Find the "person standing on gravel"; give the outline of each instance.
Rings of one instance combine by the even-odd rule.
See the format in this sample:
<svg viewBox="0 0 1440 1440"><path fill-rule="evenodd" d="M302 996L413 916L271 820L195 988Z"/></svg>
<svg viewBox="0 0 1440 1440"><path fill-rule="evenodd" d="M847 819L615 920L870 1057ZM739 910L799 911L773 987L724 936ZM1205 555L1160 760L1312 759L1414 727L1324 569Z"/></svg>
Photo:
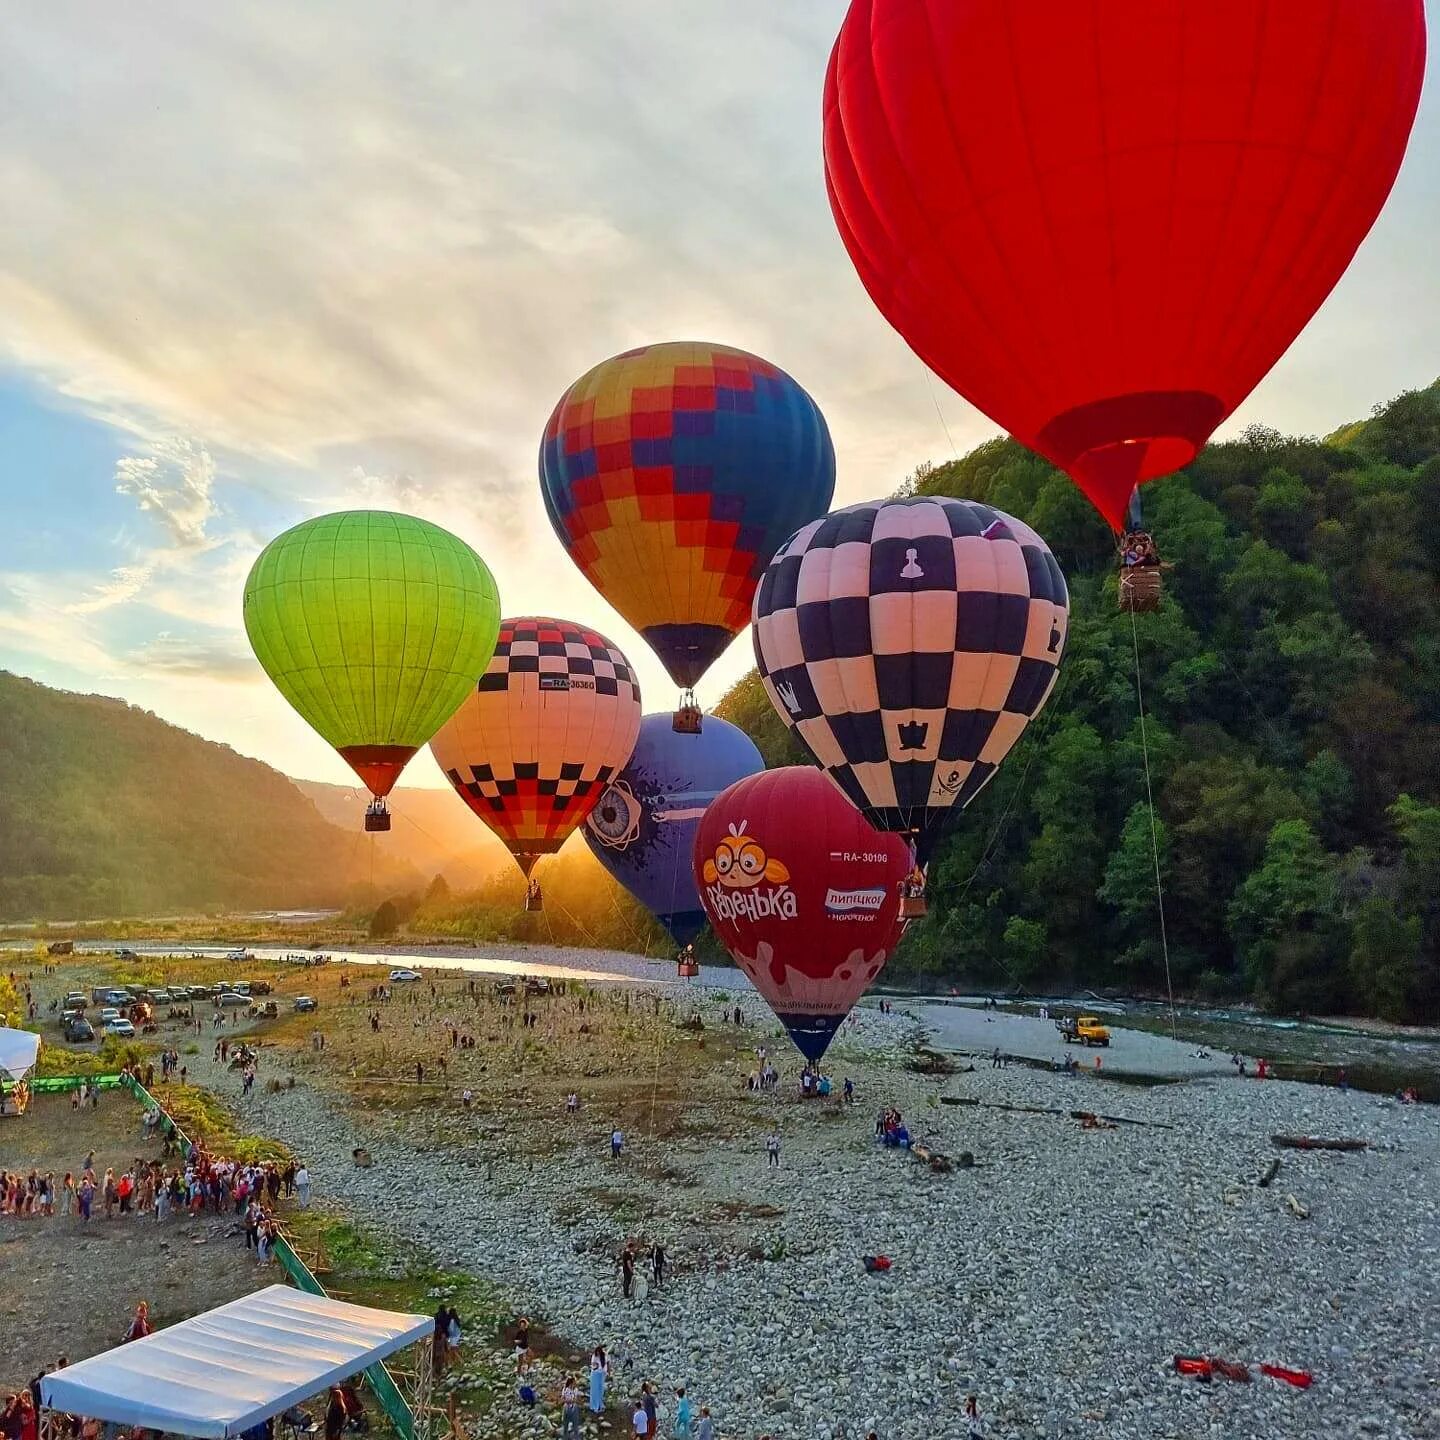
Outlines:
<svg viewBox="0 0 1440 1440"><path fill-rule="evenodd" d="M635 1270L635 1253L632 1243L627 1243L619 1258L622 1282L622 1296L627 1299L631 1298L633 1289Z"/></svg>
<svg viewBox="0 0 1440 1440"><path fill-rule="evenodd" d="M295 1172L294 1182L300 1209L309 1209L311 1180L306 1166L302 1161Z"/></svg>
<svg viewBox="0 0 1440 1440"><path fill-rule="evenodd" d="M610 1140L611 1145L612 1159L619 1159L623 1150L624 1140L623 1131L617 1127L612 1130Z"/></svg>
<svg viewBox="0 0 1440 1440"><path fill-rule="evenodd" d="M967 1440L983 1440L984 1434L984 1425L978 1409L978 1403L976 1395L971 1395L966 1398L964 1416L967 1427Z"/></svg>
<svg viewBox="0 0 1440 1440"><path fill-rule="evenodd" d="M666 1263L666 1253L662 1244L658 1241L652 1245L651 1258L653 1282L657 1290L663 1286Z"/></svg>
<svg viewBox="0 0 1440 1440"><path fill-rule="evenodd" d="M701 1406L700 1417L696 1430L695 1440L715 1440L714 1422L708 1406Z"/></svg>
<svg viewBox="0 0 1440 1440"><path fill-rule="evenodd" d="M604 1411L605 1387L608 1370L608 1362L604 1347L597 1344L590 1358L589 1407L592 1413L598 1415Z"/></svg>
<svg viewBox="0 0 1440 1440"><path fill-rule="evenodd" d="M578 1390L573 1376L567 1375L561 1393L561 1430L562 1440L578 1440L582 1433L582 1425Z"/></svg>
<svg viewBox="0 0 1440 1440"><path fill-rule="evenodd" d="M767 1168L779 1168L780 1161L781 1138L778 1131L772 1133L766 1140Z"/></svg>
<svg viewBox="0 0 1440 1440"><path fill-rule="evenodd" d="M641 1400L637 1399L635 1409L632 1416L633 1433L636 1440L650 1440L650 1426L648 1414L644 1408Z"/></svg>

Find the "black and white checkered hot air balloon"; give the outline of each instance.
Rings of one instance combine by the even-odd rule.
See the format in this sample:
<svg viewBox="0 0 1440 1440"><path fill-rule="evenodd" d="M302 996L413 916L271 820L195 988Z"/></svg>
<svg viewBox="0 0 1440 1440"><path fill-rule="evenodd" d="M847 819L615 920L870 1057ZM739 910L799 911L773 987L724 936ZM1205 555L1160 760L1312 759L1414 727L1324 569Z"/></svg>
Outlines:
<svg viewBox="0 0 1440 1440"><path fill-rule="evenodd" d="M759 671L774 707L818 762L877 829L908 834L923 866L949 813L974 798L1048 698L1056 679L1068 627L1068 591L1059 566L1041 536L1009 515L979 503L942 496L858 504L829 514L799 530L770 561L753 602L754 641Z"/></svg>

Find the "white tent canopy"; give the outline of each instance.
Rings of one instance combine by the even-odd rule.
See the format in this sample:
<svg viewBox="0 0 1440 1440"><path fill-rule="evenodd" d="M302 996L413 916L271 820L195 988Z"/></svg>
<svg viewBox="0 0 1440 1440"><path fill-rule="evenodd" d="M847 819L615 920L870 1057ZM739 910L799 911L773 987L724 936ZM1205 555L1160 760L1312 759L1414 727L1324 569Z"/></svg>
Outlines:
<svg viewBox="0 0 1440 1440"><path fill-rule="evenodd" d="M41 1405L56 1411L212 1440L227 1440L433 1333L432 1318L367 1308L277 1285L46 1376L41 1381Z"/></svg>
<svg viewBox="0 0 1440 1440"><path fill-rule="evenodd" d="M10 1079L17 1082L23 1079L35 1065L40 1045L40 1035L31 1032L0 1026L0 1070Z"/></svg>

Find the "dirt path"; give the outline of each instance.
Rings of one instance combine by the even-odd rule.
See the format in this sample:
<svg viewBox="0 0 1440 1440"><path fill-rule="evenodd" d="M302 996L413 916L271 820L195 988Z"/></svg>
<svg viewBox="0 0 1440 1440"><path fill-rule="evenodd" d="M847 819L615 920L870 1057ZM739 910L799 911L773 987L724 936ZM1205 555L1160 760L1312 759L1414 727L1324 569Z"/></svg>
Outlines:
<svg viewBox="0 0 1440 1440"><path fill-rule="evenodd" d="M139 1300L148 1300L155 1323L164 1326L273 1282L274 1273L248 1259L241 1240L232 1236L234 1218L172 1219L159 1226L149 1217L94 1218L90 1223L59 1216L0 1219L0 1393L14 1390L63 1355L72 1363L118 1343ZM38 1096L27 1116L0 1124L0 1171L77 1172L93 1148L97 1173L130 1166L135 1157L159 1158L160 1145L142 1135L140 1108L128 1095L107 1090L97 1110L71 1111L68 1096Z"/></svg>

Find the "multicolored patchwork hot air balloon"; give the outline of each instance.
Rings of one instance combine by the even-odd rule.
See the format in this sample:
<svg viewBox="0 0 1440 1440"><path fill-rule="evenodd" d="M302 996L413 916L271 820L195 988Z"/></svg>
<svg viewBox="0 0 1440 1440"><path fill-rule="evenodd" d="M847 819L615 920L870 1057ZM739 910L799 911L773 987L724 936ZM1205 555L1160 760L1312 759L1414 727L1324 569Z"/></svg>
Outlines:
<svg viewBox="0 0 1440 1440"><path fill-rule="evenodd" d="M758 773L730 786L710 804L696 831L693 853L694 874L708 918L719 939L760 992L808 1060L818 1061L852 1007L883 967L902 935L901 893L910 865L909 849L901 837L876 832L824 773L808 767L792 767Z"/></svg>
<svg viewBox="0 0 1440 1440"><path fill-rule="evenodd" d="M457 708L491 659L498 631L499 601L494 579L482 559L465 543L429 521L389 512L360 511L331 514L302 522L270 542L256 560L244 587L243 612L247 635L261 665L288 702L345 759L375 798L366 819L366 829L389 829L384 801L409 759Z"/></svg>
<svg viewBox="0 0 1440 1440"><path fill-rule="evenodd" d="M681 948L691 944L706 923L691 867L694 833L710 802L732 782L764 769L763 757L743 730L716 717L707 717L700 735L675 734L669 714L644 716L632 755L588 816L584 833L588 846L604 868L657 917Z"/></svg>
<svg viewBox="0 0 1440 1440"><path fill-rule="evenodd" d="M826 423L811 397L779 367L736 348L701 342L672 342L626 352L596 366L565 391L546 426L539 457L541 490L551 522L573 560L600 593L645 637L679 687L689 690L749 620L756 583L771 555L796 528L828 509L834 488L835 458Z"/></svg>
<svg viewBox="0 0 1440 1440"><path fill-rule="evenodd" d="M431 752L460 797L503 840L527 878L539 856L554 853L585 819L633 751L641 720L641 696L626 656L600 633L564 620L526 617L502 620L493 659L464 702L431 742Z"/></svg>
<svg viewBox="0 0 1440 1440"><path fill-rule="evenodd" d="M871 299L927 365L977 408L1070 474L1116 530L1135 485L1184 467L1282 355L1340 278L1383 206L1403 158L1420 94L1426 52L1423 0L1023 0L852 0L831 57L824 93L824 159L831 206L843 241Z"/></svg>
<svg viewBox="0 0 1440 1440"><path fill-rule="evenodd" d="M771 561L756 596L754 642L759 672L778 714L876 828L908 835L923 866L952 807L962 807L979 791L1047 699L1055 682L1068 624L1068 590L1045 541L1023 523L984 504L939 497L861 504L834 512L800 530Z"/></svg>

